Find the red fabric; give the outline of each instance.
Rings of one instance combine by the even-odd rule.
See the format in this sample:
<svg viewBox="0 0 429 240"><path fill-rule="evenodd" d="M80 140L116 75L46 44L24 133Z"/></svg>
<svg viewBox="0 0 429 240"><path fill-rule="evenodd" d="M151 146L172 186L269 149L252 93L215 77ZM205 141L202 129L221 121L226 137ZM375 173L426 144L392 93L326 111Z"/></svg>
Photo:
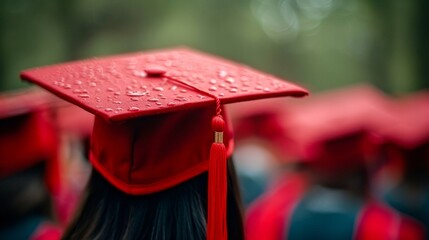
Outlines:
<svg viewBox="0 0 429 240"><path fill-rule="evenodd" d="M50 191L54 194L58 192L60 187L59 165L57 136L52 122L49 118L49 114L46 110L39 106L38 108L34 107L31 111L26 113L20 112L20 114L14 117L10 116L1 120L0 126L1 130L0 139L0 178L6 177L31 167L41 161L46 161L46 167L45 180Z"/></svg>
<svg viewBox="0 0 429 240"><path fill-rule="evenodd" d="M211 120L213 116L213 110L205 108L195 109L140 118L124 123L108 123L100 118L96 118L93 133L91 155L90 159L95 168L112 184L124 192L135 195L148 194L164 190L183 182L208 170L210 147L213 141L213 133L211 129ZM227 123L225 127L224 140L228 157L233 151L232 132Z"/></svg>
<svg viewBox="0 0 429 240"><path fill-rule="evenodd" d="M61 239L62 233L62 229L55 225L51 223L42 223L37 229L35 233L31 236L30 240L57 240Z"/></svg>
<svg viewBox="0 0 429 240"><path fill-rule="evenodd" d="M392 143L406 149L413 149L428 141L429 141L429 92L419 92L421 93L416 93L396 101L386 110L386 114L372 125L374 130L383 137L383 140L387 143Z"/></svg>
<svg viewBox="0 0 429 240"><path fill-rule="evenodd" d="M424 239L424 230L422 226L413 220L402 216L398 213L388 207L375 202L370 202L364 208L357 226L356 237L357 240L373 240L394 239L415 240Z"/></svg>
<svg viewBox="0 0 429 240"><path fill-rule="evenodd" d="M288 222L295 205L307 188L308 182L305 175L295 174L289 177L278 186L265 194L253 204L250 207L247 214L245 226L246 240L258 240L262 239L267 240L280 240L285 239L284 233L288 231L283 228L289 225Z"/></svg>
<svg viewBox="0 0 429 240"><path fill-rule="evenodd" d="M359 155L367 154L367 150L374 150L367 146L363 147L359 141L345 145L341 149L335 148L334 152L329 146L330 142L334 142L339 139L352 137L360 134L368 142L375 146L379 143L376 137L367 138L366 133L368 133L373 120L379 118L383 111L388 104L386 97L375 89L369 86L356 86L348 88L326 92L316 95L311 98L292 104L287 104L287 111L284 117L287 137L291 140L287 149L293 155L305 161L312 161L322 159L338 159L345 160L340 157L348 152L359 153ZM332 161L332 163L340 163L341 161Z"/></svg>

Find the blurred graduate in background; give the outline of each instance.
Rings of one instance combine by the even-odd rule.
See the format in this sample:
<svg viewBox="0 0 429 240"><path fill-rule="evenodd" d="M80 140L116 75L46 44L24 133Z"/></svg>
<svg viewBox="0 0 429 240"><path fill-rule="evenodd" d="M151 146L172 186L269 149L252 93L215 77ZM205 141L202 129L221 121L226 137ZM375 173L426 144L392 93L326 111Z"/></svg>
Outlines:
<svg viewBox="0 0 429 240"><path fill-rule="evenodd" d="M39 91L32 90L0 95L0 219L0 239L10 240L25 239L60 239L61 229L56 221L56 213L55 199L61 191L58 139L58 135L55 128L55 123L49 105L50 100L47 95Z"/></svg>
<svg viewBox="0 0 429 240"><path fill-rule="evenodd" d="M371 123L388 103L385 97L374 89L367 86L361 86L353 88L339 90L313 96L305 101L289 106L285 120L287 135L292 141L289 146L290 154L298 158L305 170L286 179L275 188L266 193L251 206L247 215L246 229L247 239L422 239L424 230L416 221L404 216L375 200L370 191L371 176L377 163L375 156L380 140L370 132Z"/></svg>
<svg viewBox="0 0 429 240"><path fill-rule="evenodd" d="M391 206L399 211L412 217L424 224L427 231L429 228L429 92L418 92L399 99L394 102L391 107L387 109L386 113L374 127L377 132L382 138L384 143L381 154L384 161L386 162L382 172L385 178L380 179L376 187L376 192ZM425 236L427 240L429 236Z"/></svg>
<svg viewBox="0 0 429 240"><path fill-rule="evenodd" d="M287 152L286 150L288 142L283 122L284 104L285 99L269 99L250 103L245 102L227 106L234 127L235 145L234 159L239 180L243 200L246 207L254 201L259 196L276 183L280 177L284 177L287 172L291 170L293 163L292 159L287 159Z"/></svg>

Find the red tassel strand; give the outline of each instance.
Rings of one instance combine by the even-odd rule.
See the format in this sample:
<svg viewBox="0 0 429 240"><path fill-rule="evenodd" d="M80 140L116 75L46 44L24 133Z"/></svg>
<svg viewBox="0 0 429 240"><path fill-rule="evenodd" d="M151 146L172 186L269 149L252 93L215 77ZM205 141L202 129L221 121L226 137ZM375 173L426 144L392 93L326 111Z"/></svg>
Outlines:
<svg viewBox="0 0 429 240"><path fill-rule="evenodd" d="M215 141L212 143L210 153L208 188L208 213L207 236L207 240L227 240L227 227L226 212L227 208L226 204L227 200L227 172L226 174L227 167L226 163L227 159L225 146L223 142L223 134L225 122L220 115L213 117L212 123L212 127L215 134Z"/></svg>

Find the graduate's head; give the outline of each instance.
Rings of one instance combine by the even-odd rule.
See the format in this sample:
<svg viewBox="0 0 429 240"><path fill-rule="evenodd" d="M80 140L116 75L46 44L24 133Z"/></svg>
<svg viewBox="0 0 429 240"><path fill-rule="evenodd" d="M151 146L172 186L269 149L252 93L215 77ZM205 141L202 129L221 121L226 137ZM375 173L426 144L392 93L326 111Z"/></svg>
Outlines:
<svg viewBox="0 0 429 240"><path fill-rule="evenodd" d="M96 115L92 136L90 160L96 171L111 185L126 195L135 196L148 196L172 189L203 174L208 173L207 188L207 239L225 239L227 234L226 222L227 172L227 161L231 156L233 150L232 131L222 104L270 97L289 96L305 96L307 91L299 87L241 65L187 49L174 49L144 53L140 53L69 63L25 71L20 75L23 79L34 82ZM163 226L167 229L172 226Z"/></svg>
<svg viewBox="0 0 429 240"><path fill-rule="evenodd" d="M316 95L311 99L294 104L288 105L288 110L285 119L287 134L291 141L289 150L318 175L333 181L342 182L338 180L349 176L353 178L358 174L362 174L364 169L375 164L374 158L378 145L378 137L372 133L370 127L373 120L377 118L388 102L384 96L374 88L364 85L329 91Z"/></svg>

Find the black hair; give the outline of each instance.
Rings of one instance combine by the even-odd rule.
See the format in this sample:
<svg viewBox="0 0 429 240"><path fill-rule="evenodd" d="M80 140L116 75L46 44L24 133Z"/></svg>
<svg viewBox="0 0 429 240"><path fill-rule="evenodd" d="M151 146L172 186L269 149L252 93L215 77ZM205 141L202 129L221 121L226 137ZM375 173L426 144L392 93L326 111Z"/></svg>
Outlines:
<svg viewBox="0 0 429 240"><path fill-rule="evenodd" d="M87 195L82 204L81 211L63 235L63 239L141 239L164 240L170 239L185 240L206 240L207 198L207 173L202 174L174 187L155 194L136 196L126 194L117 189L105 180L97 171L93 170L87 190ZM228 192L227 219L229 239L244 239L241 200L239 194L234 167L231 160L228 160Z"/></svg>

